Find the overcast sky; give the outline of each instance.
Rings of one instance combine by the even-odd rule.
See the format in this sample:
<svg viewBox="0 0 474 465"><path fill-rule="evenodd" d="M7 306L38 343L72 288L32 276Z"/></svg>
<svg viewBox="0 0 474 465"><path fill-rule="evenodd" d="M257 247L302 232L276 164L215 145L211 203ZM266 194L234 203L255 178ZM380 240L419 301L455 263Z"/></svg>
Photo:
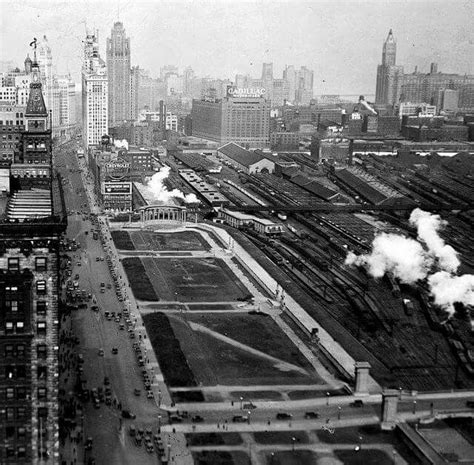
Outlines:
<svg viewBox="0 0 474 465"><path fill-rule="evenodd" d="M105 60L105 43L115 20L121 20L131 41L132 64L149 70L152 76L159 76L160 66L173 63L182 69L189 64L198 76L208 76L233 79L236 73L249 73L256 77L260 76L262 62L274 62L274 77L280 77L285 64L304 65L315 71L314 94L335 93L342 94L375 93L376 66L381 62L382 45L391 27L398 42L397 64L405 66L405 72L412 72L416 64L421 71L427 71L432 60L438 62L440 71L474 74L474 0L403 0L302 1L296 0L282 1L173 1L111 0L98 2L86 0L62 1L40 0L0 0L0 60L12 60L20 66L29 50L28 45L33 37L47 36L53 53L53 63L59 73L69 72L79 81L85 28L98 29L101 54Z"/></svg>

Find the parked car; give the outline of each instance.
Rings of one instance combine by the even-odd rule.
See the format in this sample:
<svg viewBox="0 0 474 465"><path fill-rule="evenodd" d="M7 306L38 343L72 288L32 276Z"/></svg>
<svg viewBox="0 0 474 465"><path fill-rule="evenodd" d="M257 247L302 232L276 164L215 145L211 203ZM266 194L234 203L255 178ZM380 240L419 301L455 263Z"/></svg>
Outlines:
<svg viewBox="0 0 474 465"><path fill-rule="evenodd" d="M122 410L121 414L122 418L129 419L135 419L136 417L136 415L128 410Z"/></svg>
<svg viewBox="0 0 474 465"><path fill-rule="evenodd" d="M118 348L114 347L113 349L112 347L112 354L118 354Z"/></svg>
<svg viewBox="0 0 474 465"><path fill-rule="evenodd" d="M355 407L358 408L363 407L363 401L359 399L354 401L349 404L351 407Z"/></svg>
<svg viewBox="0 0 474 465"><path fill-rule="evenodd" d="M136 396L140 396L141 394L141 390L137 388L134 389L134 393Z"/></svg>
<svg viewBox="0 0 474 465"><path fill-rule="evenodd" d="M311 411L307 411L309 412L305 412L304 418L307 419L315 419L319 418L319 414L317 412Z"/></svg>
<svg viewBox="0 0 474 465"><path fill-rule="evenodd" d="M199 415L196 415L192 417L191 420L194 423L200 423L204 421L204 418L203 417Z"/></svg>
<svg viewBox="0 0 474 465"><path fill-rule="evenodd" d="M129 427L129 432L130 436L134 437L136 434L136 428L134 424L131 424Z"/></svg>
<svg viewBox="0 0 474 465"><path fill-rule="evenodd" d="M247 416L237 415L232 418L232 422L237 423L241 422L241 423L249 421Z"/></svg>
<svg viewBox="0 0 474 465"><path fill-rule="evenodd" d="M276 419L279 420L290 420L292 417L292 415L288 413L284 412L280 412L276 414Z"/></svg>

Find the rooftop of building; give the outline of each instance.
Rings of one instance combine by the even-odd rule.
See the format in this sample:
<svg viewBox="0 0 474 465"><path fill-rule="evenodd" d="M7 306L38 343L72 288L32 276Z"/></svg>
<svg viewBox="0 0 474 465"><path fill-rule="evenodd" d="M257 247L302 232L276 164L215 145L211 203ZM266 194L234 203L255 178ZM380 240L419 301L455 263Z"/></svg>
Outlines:
<svg viewBox="0 0 474 465"><path fill-rule="evenodd" d="M234 160L240 164L244 166L248 167L260 161L265 158L264 156L255 152L249 151L235 143L234 142L230 142L219 148L218 151L228 157Z"/></svg>

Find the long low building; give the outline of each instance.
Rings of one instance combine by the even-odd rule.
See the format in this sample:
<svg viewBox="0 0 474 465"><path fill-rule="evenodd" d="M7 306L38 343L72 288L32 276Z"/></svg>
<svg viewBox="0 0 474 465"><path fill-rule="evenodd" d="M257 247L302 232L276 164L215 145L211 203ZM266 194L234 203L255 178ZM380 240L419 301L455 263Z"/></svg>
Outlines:
<svg viewBox="0 0 474 465"><path fill-rule="evenodd" d="M232 211L227 209L220 209L218 213L219 218L231 226L237 228L249 226L254 228L258 232L267 235L274 235L283 233L283 224L263 218L259 218L255 216L236 211Z"/></svg>
<svg viewBox="0 0 474 465"><path fill-rule="evenodd" d="M231 142L218 149L218 155L238 169L243 171L247 174L264 173L273 173L275 169L275 163L266 157L255 152L247 150L237 144Z"/></svg>
<svg viewBox="0 0 474 465"><path fill-rule="evenodd" d="M230 203L229 199L217 190L214 186L207 183L191 169L179 169L179 174L198 194L204 201L212 206L225 206Z"/></svg>

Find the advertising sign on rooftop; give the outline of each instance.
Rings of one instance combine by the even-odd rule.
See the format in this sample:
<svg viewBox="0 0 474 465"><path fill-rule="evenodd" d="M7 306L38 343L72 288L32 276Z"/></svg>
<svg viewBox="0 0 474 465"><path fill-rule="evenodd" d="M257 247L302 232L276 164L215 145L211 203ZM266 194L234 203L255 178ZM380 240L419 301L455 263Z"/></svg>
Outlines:
<svg viewBox="0 0 474 465"><path fill-rule="evenodd" d="M265 95L267 89L263 88L238 88L234 86L227 86L227 97L246 98L259 98Z"/></svg>
<svg viewBox="0 0 474 465"><path fill-rule="evenodd" d="M118 183L110 182L105 182L103 183L102 184L102 193L103 195L108 194L125 194L130 195L131 193L131 182Z"/></svg>

